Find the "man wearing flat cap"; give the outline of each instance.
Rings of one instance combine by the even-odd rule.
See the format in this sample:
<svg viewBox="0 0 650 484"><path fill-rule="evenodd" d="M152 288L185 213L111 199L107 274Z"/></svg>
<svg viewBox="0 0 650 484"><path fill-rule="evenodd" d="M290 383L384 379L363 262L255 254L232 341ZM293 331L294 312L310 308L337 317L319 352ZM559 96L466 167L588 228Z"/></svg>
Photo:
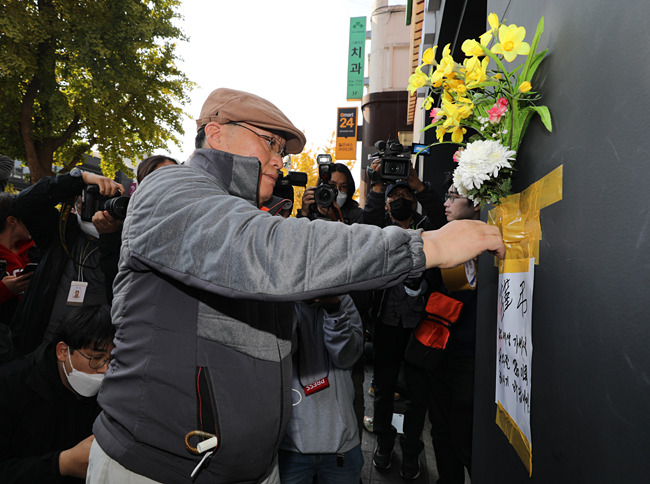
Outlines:
<svg viewBox="0 0 650 484"><path fill-rule="evenodd" d="M261 208L270 201L284 153L300 153L306 137L272 103L252 94L229 89L217 89L208 96L198 120L197 148L186 165L163 167L148 175L131 200L124 226L119 272L114 285L113 321L116 326L115 350L98 399L103 410L94 425L95 442L91 450L87 482L266 482L278 482L276 455L291 409L291 344L294 301L383 287L417 276L427 267L456 265L488 249L502 255L503 247L498 231L483 224L449 224L446 230L421 234L396 227L351 226L302 219L274 217ZM333 266L329 262L335 257L344 263Z"/></svg>

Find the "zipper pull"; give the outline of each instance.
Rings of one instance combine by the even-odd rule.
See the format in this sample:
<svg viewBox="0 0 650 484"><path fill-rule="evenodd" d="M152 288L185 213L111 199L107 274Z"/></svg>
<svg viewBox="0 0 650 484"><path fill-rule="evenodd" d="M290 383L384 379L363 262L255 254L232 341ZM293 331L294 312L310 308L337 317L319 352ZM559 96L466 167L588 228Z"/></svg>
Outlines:
<svg viewBox="0 0 650 484"><path fill-rule="evenodd" d="M197 474L203 466L205 464L209 463L209 460L212 455L216 450L217 449L214 449L209 452L204 455L204 456L192 472L190 477L193 479Z"/></svg>

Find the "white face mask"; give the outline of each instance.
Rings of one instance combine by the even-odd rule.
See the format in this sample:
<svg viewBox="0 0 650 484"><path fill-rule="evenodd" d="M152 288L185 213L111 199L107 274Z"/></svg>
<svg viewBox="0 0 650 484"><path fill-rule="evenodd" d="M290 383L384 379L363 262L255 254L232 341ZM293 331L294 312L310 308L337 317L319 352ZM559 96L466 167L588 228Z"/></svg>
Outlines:
<svg viewBox="0 0 650 484"><path fill-rule="evenodd" d="M82 220L80 215L77 211L76 215L80 228L83 232L92 237L99 238L99 234L96 228L92 222L87 222Z"/></svg>
<svg viewBox="0 0 650 484"><path fill-rule="evenodd" d="M99 373L95 374L90 374L79 371L73 367L70 357L70 349L68 346L68 359L73 372L68 374L63 363L63 369L67 379L73 389L80 395L87 397L91 397L97 395L101 385L104 375Z"/></svg>
<svg viewBox="0 0 650 484"><path fill-rule="evenodd" d="M342 207L345 203L347 199L347 194L345 193L340 192L337 194L336 201L337 205L340 207Z"/></svg>

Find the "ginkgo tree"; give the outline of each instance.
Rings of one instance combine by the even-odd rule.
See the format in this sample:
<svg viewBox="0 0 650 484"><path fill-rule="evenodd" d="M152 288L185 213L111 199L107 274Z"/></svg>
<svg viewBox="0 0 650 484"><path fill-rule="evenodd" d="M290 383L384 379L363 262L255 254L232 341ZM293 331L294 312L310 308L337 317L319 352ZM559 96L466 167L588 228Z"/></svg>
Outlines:
<svg viewBox="0 0 650 484"><path fill-rule="evenodd" d="M294 187L294 204L292 216L296 216L297 211L301 206L302 196L306 188L318 186L318 169L317 156L320 154L329 154L332 158L332 163L343 163L352 171L355 164L356 160L337 160L335 154L335 134L332 132L332 137L326 145L316 149L311 148L303 150L299 155L290 155L290 162L285 164L285 168L282 170L285 175L288 171L295 171L307 173L308 181L306 187L302 187L298 186ZM356 201L359 191L358 188L353 197Z"/></svg>
<svg viewBox="0 0 650 484"><path fill-rule="evenodd" d="M128 171L123 160L134 160L159 148L165 148L170 140L178 143L177 136L182 133L183 103L188 102L187 93L192 85L177 65L176 42L186 40L174 23L179 17L180 0L113 0L109 1L71 0L6 0L0 4L0 153L25 161L30 170L32 182L51 174L53 164L61 165L65 172L83 160L83 156L92 150L100 152L104 174L111 177L119 168Z"/></svg>

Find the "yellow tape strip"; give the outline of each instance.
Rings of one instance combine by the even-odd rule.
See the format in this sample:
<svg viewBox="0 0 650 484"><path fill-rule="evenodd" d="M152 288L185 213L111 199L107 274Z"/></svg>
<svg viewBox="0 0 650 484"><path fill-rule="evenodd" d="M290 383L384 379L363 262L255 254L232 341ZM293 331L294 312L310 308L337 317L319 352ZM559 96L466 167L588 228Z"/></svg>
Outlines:
<svg viewBox="0 0 650 484"><path fill-rule="evenodd" d="M500 261L499 268L499 273L514 273L529 272L529 259L505 259Z"/></svg>
<svg viewBox="0 0 650 484"><path fill-rule="evenodd" d="M526 468L529 472L529 477L532 477L532 452L530 443L523 433L512 418L504 408L499 401L497 402L496 423L501 429L517 453Z"/></svg>
<svg viewBox="0 0 650 484"><path fill-rule="evenodd" d="M516 264L507 264L508 260L525 260L535 257L535 264L539 264L539 242L542 238L540 219L540 213L541 209L562 199L563 164L527 188L523 192L511 195L502 199L498 205L488 213L488 224L497 226L502 234L506 250L504 261L495 260L495 264L499 269L500 273L521 271L507 270L508 267L519 268Z"/></svg>

